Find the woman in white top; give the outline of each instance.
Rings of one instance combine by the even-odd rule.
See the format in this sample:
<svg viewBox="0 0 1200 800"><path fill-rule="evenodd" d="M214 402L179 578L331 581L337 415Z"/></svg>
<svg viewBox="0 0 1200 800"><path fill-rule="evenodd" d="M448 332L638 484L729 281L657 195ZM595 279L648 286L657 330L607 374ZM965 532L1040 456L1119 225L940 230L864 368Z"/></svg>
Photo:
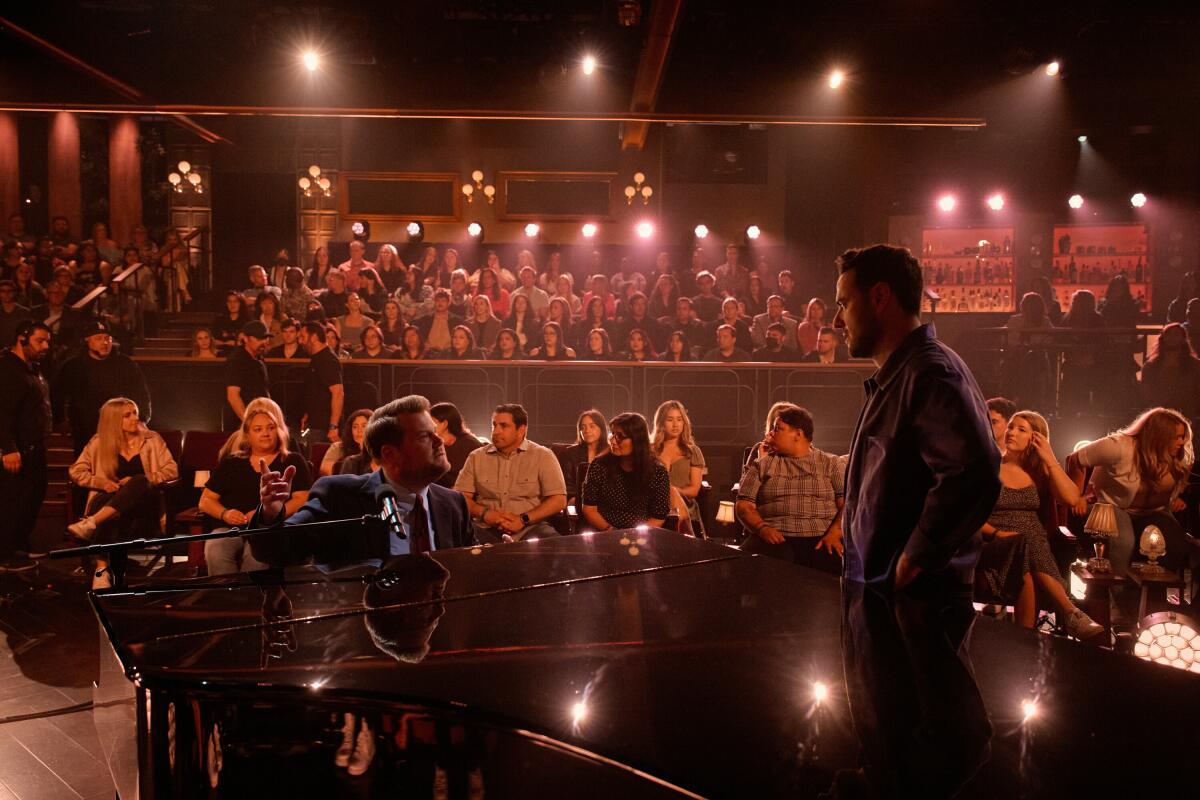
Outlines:
<svg viewBox="0 0 1200 800"><path fill-rule="evenodd" d="M1085 469L1092 466L1091 489L1097 502L1111 503L1116 509L1118 536L1108 547L1115 574L1126 575L1143 529L1152 524L1160 528L1166 543L1166 554L1161 560L1166 568L1178 571L1187 563L1188 547L1187 536L1173 514L1187 508L1180 496L1187 484L1194 458L1190 423L1179 411L1160 407L1145 411L1124 429L1082 447L1067 459L1068 472L1081 487Z"/></svg>

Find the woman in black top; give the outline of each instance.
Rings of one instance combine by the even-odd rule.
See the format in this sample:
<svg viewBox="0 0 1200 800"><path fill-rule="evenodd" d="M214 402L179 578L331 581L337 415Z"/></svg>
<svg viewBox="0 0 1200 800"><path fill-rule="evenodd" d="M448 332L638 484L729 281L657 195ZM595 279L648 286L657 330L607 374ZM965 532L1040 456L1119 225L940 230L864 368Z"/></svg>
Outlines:
<svg viewBox="0 0 1200 800"><path fill-rule="evenodd" d="M390 294L376 270L365 266L359 273L359 286L357 293L366 304L372 314L376 315L380 313Z"/></svg>
<svg viewBox="0 0 1200 800"><path fill-rule="evenodd" d="M428 358L426 344L419 328L413 325L407 325L404 329L400 345L393 353L392 357L405 360L415 360Z"/></svg>
<svg viewBox="0 0 1200 800"><path fill-rule="evenodd" d="M555 322L546 322L542 327L543 344L539 347L533 349L530 354L530 358L541 360L565 360L574 359L577 353L571 348L565 346L561 326Z"/></svg>
<svg viewBox="0 0 1200 800"><path fill-rule="evenodd" d="M602 413L596 409L590 409L583 412L578 419L576 428L577 434L576 443L564 451L560 458L567 490L568 503L576 503L582 479L586 474L580 475L584 467L591 464L595 459L607 453L607 423Z"/></svg>
<svg viewBox="0 0 1200 800"><path fill-rule="evenodd" d="M667 347L660 360L670 362L685 362L693 360L690 344L684 332L677 330L671 333L669 337Z"/></svg>
<svg viewBox="0 0 1200 800"><path fill-rule="evenodd" d="M510 329L516 333L519 341L524 352L530 352L540 344L541 339L540 324L531 307L529 297L523 294L515 294L510 296L510 313L503 322L503 327Z"/></svg>
<svg viewBox="0 0 1200 800"><path fill-rule="evenodd" d="M659 275L649 299L648 315L656 320L665 317L674 316L676 308L676 303L679 296L678 284L676 279L671 273L664 273Z"/></svg>
<svg viewBox="0 0 1200 800"><path fill-rule="evenodd" d="M751 271L748 280L748 290L745 298L739 298L744 303L746 316L753 317L766 311L766 305L768 294L763 284L761 275L756 271Z"/></svg>
<svg viewBox="0 0 1200 800"><path fill-rule="evenodd" d="M575 347L579 350L586 350L586 341L592 330L599 328L604 330L612 337L612 322L607 318L604 299L594 295L588 302L584 310L583 319L574 324L572 340Z"/></svg>
<svg viewBox="0 0 1200 800"><path fill-rule="evenodd" d="M383 305L379 327L383 335L385 346L396 347L400 345L405 326L400 305L394 298L389 298Z"/></svg>
<svg viewBox="0 0 1200 800"><path fill-rule="evenodd" d="M615 360L607 331L602 328L595 328L588 333L578 358L582 360L603 361Z"/></svg>
<svg viewBox="0 0 1200 800"><path fill-rule="evenodd" d="M645 524L660 528L670 512L670 483L667 469L652 455L646 420L639 414L627 412L616 416L609 423L609 453L594 460L588 470L582 491L583 515L588 525L599 532L613 528L630 528Z"/></svg>
<svg viewBox="0 0 1200 800"><path fill-rule="evenodd" d="M452 360L481 360L484 356L476 345L474 334L468 326L459 324L455 326L451 332L451 348L439 354L439 357Z"/></svg>
<svg viewBox="0 0 1200 800"><path fill-rule="evenodd" d="M326 280L331 268L329 255L326 247L318 247L313 256L311 268L308 272L306 282L309 288L315 292L324 290L328 287Z"/></svg>
<svg viewBox="0 0 1200 800"><path fill-rule="evenodd" d="M508 328L504 328L498 333L495 347L491 350L490 359L495 360L520 360L524 358L516 332Z"/></svg>
<svg viewBox="0 0 1200 800"><path fill-rule="evenodd" d="M224 352L236 346L242 327L249 321L249 315L245 308L241 294L237 291L229 290L226 295L225 301L226 307L225 311L217 315L212 326L212 333L215 342Z"/></svg>
<svg viewBox="0 0 1200 800"><path fill-rule="evenodd" d="M435 482L442 486L452 488L470 453L487 444L474 435L463 419L460 412L454 404L447 402L442 402L433 405L429 411L436 424L436 432L442 440L451 469Z"/></svg>
<svg viewBox="0 0 1200 800"><path fill-rule="evenodd" d="M628 349L620 355L620 360L643 362L657 359L657 355L649 338L643 330L638 327L630 331L628 338Z"/></svg>
<svg viewBox="0 0 1200 800"><path fill-rule="evenodd" d="M382 332L378 326L371 324L364 328L360 335L361 347L352 354L352 358L359 359L386 359L393 358L393 351L385 345Z"/></svg>

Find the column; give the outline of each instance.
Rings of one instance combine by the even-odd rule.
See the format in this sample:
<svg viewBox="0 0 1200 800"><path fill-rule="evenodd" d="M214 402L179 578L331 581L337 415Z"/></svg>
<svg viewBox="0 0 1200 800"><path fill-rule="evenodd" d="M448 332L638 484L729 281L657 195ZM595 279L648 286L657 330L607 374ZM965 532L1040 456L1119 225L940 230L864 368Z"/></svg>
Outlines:
<svg viewBox="0 0 1200 800"><path fill-rule="evenodd" d="M64 216L69 220L71 235L82 240L88 236L82 229L82 210L80 132L77 117L69 112L57 112L51 118L49 133L48 162L48 202L50 217Z"/></svg>
<svg viewBox="0 0 1200 800"><path fill-rule="evenodd" d="M7 230L7 218L10 214L21 211L21 205L19 169L19 147L17 119L15 114L3 111L0 115L0 216L3 220L4 230Z"/></svg>
<svg viewBox="0 0 1200 800"><path fill-rule="evenodd" d="M111 237L123 246L133 240L133 228L142 222L141 161L138 146L139 129L137 119L130 115L121 115L110 120L109 143L109 188L110 192L109 231Z"/></svg>

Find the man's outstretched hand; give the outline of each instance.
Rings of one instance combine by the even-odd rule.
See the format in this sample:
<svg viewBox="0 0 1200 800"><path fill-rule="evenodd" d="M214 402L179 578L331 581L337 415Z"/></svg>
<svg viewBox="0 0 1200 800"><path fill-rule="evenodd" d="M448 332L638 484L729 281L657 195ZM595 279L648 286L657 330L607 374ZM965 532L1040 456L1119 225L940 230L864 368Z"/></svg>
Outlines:
<svg viewBox="0 0 1200 800"><path fill-rule="evenodd" d="M260 483L260 501L262 508L261 523L266 524L273 524L282 512L285 504L291 495L291 483L296 471L295 466L289 466L281 473L269 470L264 459L259 459Z"/></svg>

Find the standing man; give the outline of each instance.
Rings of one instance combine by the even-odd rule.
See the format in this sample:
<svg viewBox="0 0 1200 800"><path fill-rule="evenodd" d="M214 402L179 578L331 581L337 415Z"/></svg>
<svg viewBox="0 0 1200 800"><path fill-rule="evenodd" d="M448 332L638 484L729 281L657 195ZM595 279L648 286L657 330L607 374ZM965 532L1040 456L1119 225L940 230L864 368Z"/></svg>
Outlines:
<svg viewBox="0 0 1200 800"><path fill-rule="evenodd" d="M0 473L0 492L9 518L0 527L0 572L26 571L36 566L29 556L42 557L45 553L31 553L31 537L45 496L47 484L46 437L50 424L49 393L38 367L50 347L50 331L44 323L27 321L19 328L12 348L0 354L0 455L2 462Z"/></svg>
<svg viewBox="0 0 1200 800"><path fill-rule="evenodd" d="M472 517L475 539L481 543L499 543L506 534L515 541L530 536L539 538L558 535L547 520L566 507L566 489L561 467L552 451L527 439L528 414L520 404L503 404L496 407L492 416L492 443L470 452L454 486L465 498Z"/></svg>
<svg viewBox="0 0 1200 800"><path fill-rule="evenodd" d="M321 442L337 442L344 401L344 388L340 361L326 345L325 326L317 322L309 322L304 325L303 341L310 356L304 391L305 403L301 427L306 445Z"/></svg>
<svg viewBox="0 0 1200 800"><path fill-rule="evenodd" d="M140 368L127 356L113 350L113 339L110 327L102 321L95 321L85 326L82 333L86 352L68 359L63 365L51 387L51 398L55 422L68 418L76 457L96 432L100 408L108 399L124 396L134 400L140 412L142 422L149 423L152 411L150 393ZM65 415L63 409L64 404L68 407Z"/></svg>
<svg viewBox="0 0 1200 800"><path fill-rule="evenodd" d="M989 757L991 728L966 652L974 616L972 600L973 571L981 548L980 531L999 495L999 459L979 387L959 356L939 341L932 325L921 325L919 312L923 286L921 266L906 248L878 245L843 253L838 262L836 327L846 331L852 356L873 359L879 370L865 382L866 399L852 441L845 484L843 602L843 655L849 704L866 765L864 772L840 774L834 790L838 797L866 789L873 796L946 798L954 796Z"/></svg>
<svg viewBox="0 0 1200 800"><path fill-rule="evenodd" d="M233 431L239 428L245 415L245 408L253 400L259 397L270 397L266 365L262 360L271 336L263 322L254 319L243 326L241 345L235 349L227 360L226 399L233 416L226 415L225 429Z"/></svg>

